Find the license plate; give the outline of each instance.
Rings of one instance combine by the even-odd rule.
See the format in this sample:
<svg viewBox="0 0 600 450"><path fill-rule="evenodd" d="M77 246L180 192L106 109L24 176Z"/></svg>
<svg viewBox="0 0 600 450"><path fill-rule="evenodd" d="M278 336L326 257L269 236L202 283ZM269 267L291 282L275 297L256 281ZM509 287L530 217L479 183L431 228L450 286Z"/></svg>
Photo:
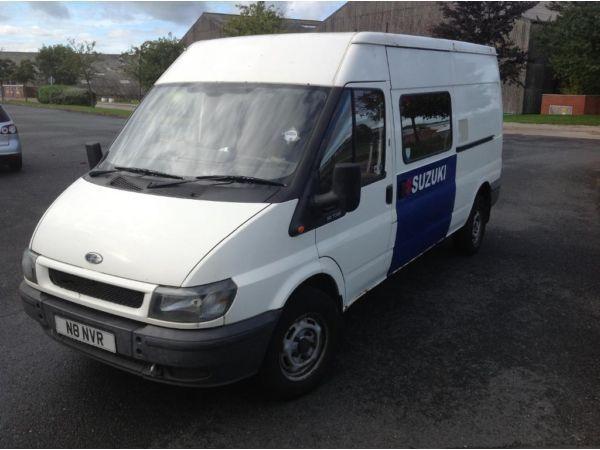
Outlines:
<svg viewBox="0 0 600 450"><path fill-rule="evenodd" d="M55 323L57 333L68 337L80 342L108 351L116 354L115 338L114 334L77 322L57 316L55 316Z"/></svg>

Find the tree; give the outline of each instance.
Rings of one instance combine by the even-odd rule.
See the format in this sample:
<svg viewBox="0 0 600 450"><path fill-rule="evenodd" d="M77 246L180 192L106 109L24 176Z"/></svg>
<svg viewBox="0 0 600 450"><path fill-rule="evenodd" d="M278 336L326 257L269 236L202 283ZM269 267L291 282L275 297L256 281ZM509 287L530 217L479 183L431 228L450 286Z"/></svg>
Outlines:
<svg viewBox="0 0 600 450"><path fill-rule="evenodd" d="M30 82L35 80L36 76L36 70L35 65L28 59L26 59L21 61L14 71L14 76L15 80L23 84L23 93L27 102L27 93L26 84Z"/></svg>
<svg viewBox="0 0 600 450"><path fill-rule="evenodd" d="M549 7L559 14L554 22L546 24L540 36L540 42L549 58L550 66L561 82L561 92L573 94L600 94L600 3L592 2L552 2Z"/></svg>
<svg viewBox="0 0 600 450"><path fill-rule="evenodd" d="M49 84L62 84L71 85L76 84L79 74L77 58L73 49L65 45L58 44L51 46L42 46L36 57L36 64L40 72Z"/></svg>
<svg viewBox="0 0 600 450"><path fill-rule="evenodd" d="M142 55L141 48L132 46L128 51L121 54L121 57L124 63L124 72L137 82L139 91L138 95L138 99L141 100L143 91L143 85L144 81L143 72Z"/></svg>
<svg viewBox="0 0 600 450"><path fill-rule="evenodd" d="M275 34L281 32L283 25L283 17L280 11L276 9L273 5L266 6L264 1L260 1L247 5L236 5L240 12L239 16L232 17L225 25L222 32L227 36L237 36L267 34Z"/></svg>
<svg viewBox="0 0 600 450"><path fill-rule="evenodd" d="M168 37L163 37L156 40L148 41L144 42L140 47L131 47L130 50L122 55L125 63L125 71L137 81L142 89L146 90L150 88L162 74L175 60L184 51L185 46L176 38L169 33Z"/></svg>
<svg viewBox="0 0 600 450"><path fill-rule="evenodd" d="M4 86L5 82L10 81L14 77L15 65L13 61L8 59L0 59L0 97L2 102L4 102Z"/></svg>
<svg viewBox="0 0 600 450"><path fill-rule="evenodd" d="M73 39L68 40L70 48L74 51L76 66L78 73L85 81L90 101L92 107L95 104L94 97L91 85L91 81L95 76L95 70L93 66L99 60L99 54L94 50L96 43L95 41L86 41L78 42Z"/></svg>
<svg viewBox="0 0 600 450"><path fill-rule="evenodd" d="M509 36L516 20L520 18L524 12L535 6L538 2L498 1L476 1L472 2L445 2L440 5L445 21L432 29L434 36L486 45L495 47L498 55L501 80L507 83L520 85L520 73L527 60L527 53L515 45Z"/></svg>

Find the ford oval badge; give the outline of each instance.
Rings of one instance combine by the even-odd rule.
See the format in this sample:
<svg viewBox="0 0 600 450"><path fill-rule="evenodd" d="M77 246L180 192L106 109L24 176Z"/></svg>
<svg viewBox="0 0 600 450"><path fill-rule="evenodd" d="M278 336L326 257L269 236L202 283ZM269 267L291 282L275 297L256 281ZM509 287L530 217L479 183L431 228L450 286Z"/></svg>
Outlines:
<svg viewBox="0 0 600 450"><path fill-rule="evenodd" d="M99 253L91 252L90 252L85 255L86 262L87 261L92 264L99 264L103 261L103 257Z"/></svg>

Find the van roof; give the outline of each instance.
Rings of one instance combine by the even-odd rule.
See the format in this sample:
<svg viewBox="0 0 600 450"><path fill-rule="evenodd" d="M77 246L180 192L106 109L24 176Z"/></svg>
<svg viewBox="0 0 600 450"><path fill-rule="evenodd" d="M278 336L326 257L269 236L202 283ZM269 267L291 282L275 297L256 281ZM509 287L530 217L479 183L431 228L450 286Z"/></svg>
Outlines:
<svg viewBox="0 0 600 450"><path fill-rule="evenodd" d="M496 54L494 47L455 41L417 36L372 32L355 32L353 33L306 33L248 36L199 41L191 45L158 80L156 84L184 82L248 82L283 83L309 85L336 85L340 81L336 76L350 47L365 45L412 48L448 52L479 54L490 56Z"/></svg>
<svg viewBox="0 0 600 450"><path fill-rule="evenodd" d="M496 55L496 51L494 47L458 41L421 36L375 32L357 32L355 33L348 33L351 37L351 43L358 44L368 44L421 49L426 49L442 51L449 51L465 53L475 53L489 55Z"/></svg>

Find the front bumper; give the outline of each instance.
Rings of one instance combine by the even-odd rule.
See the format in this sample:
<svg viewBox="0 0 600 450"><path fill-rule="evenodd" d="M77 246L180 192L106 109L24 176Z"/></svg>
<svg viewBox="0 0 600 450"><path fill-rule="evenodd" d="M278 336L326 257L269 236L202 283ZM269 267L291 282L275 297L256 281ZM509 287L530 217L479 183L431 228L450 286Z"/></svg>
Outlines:
<svg viewBox="0 0 600 450"><path fill-rule="evenodd" d="M153 380L172 384L207 387L231 383L255 374L261 365L274 327L279 317L280 310L269 311L249 319L231 324L213 328L189 330L173 329L144 324L81 306L41 292L23 282L19 289L26 313L40 324L49 336L63 344L110 365ZM59 334L55 330L55 314L115 334L116 354L81 343Z"/></svg>

